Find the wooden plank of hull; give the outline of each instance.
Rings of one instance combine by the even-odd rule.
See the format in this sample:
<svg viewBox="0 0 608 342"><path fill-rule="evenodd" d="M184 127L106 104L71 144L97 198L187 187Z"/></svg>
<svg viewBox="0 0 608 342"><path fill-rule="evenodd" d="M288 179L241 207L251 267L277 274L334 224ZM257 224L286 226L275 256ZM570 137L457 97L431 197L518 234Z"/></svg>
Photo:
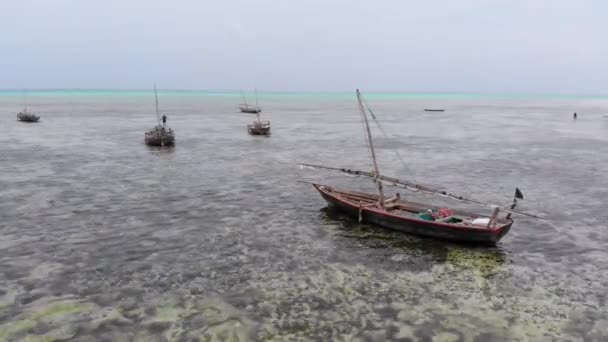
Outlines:
<svg viewBox="0 0 608 342"><path fill-rule="evenodd" d="M390 213L385 210L371 207L363 207L361 211L362 221L397 231L429 237L444 239L461 242L485 244L494 244L507 234L512 224L510 220L496 228L468 227L431 221L427 221ZM343 212L357 220L359 216L359 207L354 203L342 199L326 190L320 185L314 184L315 188L317 189L328 204L328 206ZM424 205L416 203L411 203L412 208L423 209ZM401 201L404 205L408 205L410 202ZM477 215L468 214L467 216L476 217ZM428 208L432 208L433 206L425 206Z"/></svg>

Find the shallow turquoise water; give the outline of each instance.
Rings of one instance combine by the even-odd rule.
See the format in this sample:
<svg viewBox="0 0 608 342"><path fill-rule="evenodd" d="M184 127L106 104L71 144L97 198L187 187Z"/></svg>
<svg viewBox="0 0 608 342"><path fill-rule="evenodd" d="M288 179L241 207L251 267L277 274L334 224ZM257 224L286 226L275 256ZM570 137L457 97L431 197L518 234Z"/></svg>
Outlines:
<svg viewBox="0 0 608 342"><path fill-rule="evenodd" d="M481 93L402 93L380 92L366 92L366 97L370 99L387 100L397 100L402 99L406 100L425 99L452 99L487 100L498 99L529 100L533 99L544 100L571 100L575 99L588 100L603 100L608 99L608 95L594 94L584 94L580 95L570 94L519 94L507 93L503 94ZM28 90L26 94L30 97L89 97L93 98L100 97L106 98L135 97L149 97L152 91L151 89L129 90L96 89L69 89L51 90L40 89L36 90ZM307 99L311 100L323 99L351 100L352 92L335 92L331 93L323 92L285 92L259 91L259 99L277 100L282 98ZM226 90L222 91L194 90L176 90L158 89L160 96L183 97L222 97L231 98L236 97L241 98L241 91ZM25 93L22 89L12 90L0 90L0 97L22 99ZM250 102L254 100L253 92L247 91Z"/></svg>
<svg viewBox="0 0 608 342"><path fill-rule="evenodd" d="M14 120L23 100L21 92L0 92L1 153L0 167L0 340L137 341L230 340L435 340L444 341L579 340L602 341L608 338L606 304L608 240L606 204L608 158L608 99L588 97L538 98L396 95L370 94L367 98L389 135L388 140L375 131L382 171L389 175L407 176L494 203L507 203L518 185L527 198L520 208L556 218L550 223L518 217L511 231L495 248L471 248L399 234L360 224L322 210L324 203L311 187L296 180L316 180L350 189L373 190L364 180L297 168L299 162L370 168L353 94L305 95L261 94L262 118L272 120L273 135L269 138L247 136L246 126L254 117L235 111L241 94L160 92L160 104L176 133L177 147L162 151L144 146L143 131L155 123L152 91L131 92L27 93L31 110L42 116L40 124L28 125ZM393 155L396 147L409 165L404 171ZM411 199L426 202L438 199L404 193ZM424 113L426 107L445 107L445 113ZM571 120L573 111L580 113L577 121Z"/></svg>

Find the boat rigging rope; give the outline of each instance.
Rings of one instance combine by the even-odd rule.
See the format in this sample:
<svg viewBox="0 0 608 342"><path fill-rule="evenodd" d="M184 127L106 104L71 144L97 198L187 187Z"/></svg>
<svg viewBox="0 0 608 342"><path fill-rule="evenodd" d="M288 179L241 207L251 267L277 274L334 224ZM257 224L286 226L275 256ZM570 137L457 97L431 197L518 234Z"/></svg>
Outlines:
<svg viewBox="0 0 608 342"><path fill-rule="evenodd" d="M305 167L309 167L315 169L323 169L337 171L347 174L377 179L384 184L401 188L411 191L437 195L455 200L483 206L496 207L494 205L473 199L450 193L446 191L434 189L426 186L405 180L401 180L394 178L363 171L353 170L344 168L330 167L319 165L301 163L300 166ZM502 211L509 213L545 220L549 220L548 218L541 216L513 210L514 209L501 208Z"/></svg>
<svg viewBox="0 0 608 342"><path fill-rule="evenodd" d="M385 139L390 140L387 133L386 132L380 123L377 119L374 113L369 105L363 96L362 94L361 96L364 104L372 117L378 128L384 137ZM401 163L405 170L408 172L410 177L414 182L418 183L418 182L414 176L412 170L408 167L400 153L399 153L397 149L391 149L395 154L397 158Z"/></svg>

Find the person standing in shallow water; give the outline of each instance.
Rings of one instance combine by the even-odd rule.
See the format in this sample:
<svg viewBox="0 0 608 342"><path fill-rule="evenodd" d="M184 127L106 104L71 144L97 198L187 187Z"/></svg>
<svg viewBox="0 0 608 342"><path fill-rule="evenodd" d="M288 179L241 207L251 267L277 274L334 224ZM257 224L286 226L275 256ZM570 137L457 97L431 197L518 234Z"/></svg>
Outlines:
<svg viewBox="0 0 608 342"><path fill-rule="evenodd" d="M164 115L162 117L163 126L167 125L166 124L167 117L168 116Z"/></svg>
<svg viewBox="0 0 608 342"><path fill-rule="evenodd" d="M577 115L576 111L573 115L573 119L576 120L577 119Z"/></svg>

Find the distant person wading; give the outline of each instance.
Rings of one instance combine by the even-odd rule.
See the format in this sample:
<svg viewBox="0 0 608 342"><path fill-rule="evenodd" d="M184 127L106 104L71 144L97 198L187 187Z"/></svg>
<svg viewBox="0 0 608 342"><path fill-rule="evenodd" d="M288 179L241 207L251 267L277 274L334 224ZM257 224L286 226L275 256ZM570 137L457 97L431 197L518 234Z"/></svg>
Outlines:
<svg viewBox="0 0 608 342"><path fill-rule="evenodd" d="M167 117L168 116L164 115L162 117L163 126L164 126L166 125Z"/></svg>
<svg viewBox="0 0 608 342"><path fill-rule="evenodd" d="M573 115L573 119L576 120L577 119L577 115L576 111Z"/></svg>

